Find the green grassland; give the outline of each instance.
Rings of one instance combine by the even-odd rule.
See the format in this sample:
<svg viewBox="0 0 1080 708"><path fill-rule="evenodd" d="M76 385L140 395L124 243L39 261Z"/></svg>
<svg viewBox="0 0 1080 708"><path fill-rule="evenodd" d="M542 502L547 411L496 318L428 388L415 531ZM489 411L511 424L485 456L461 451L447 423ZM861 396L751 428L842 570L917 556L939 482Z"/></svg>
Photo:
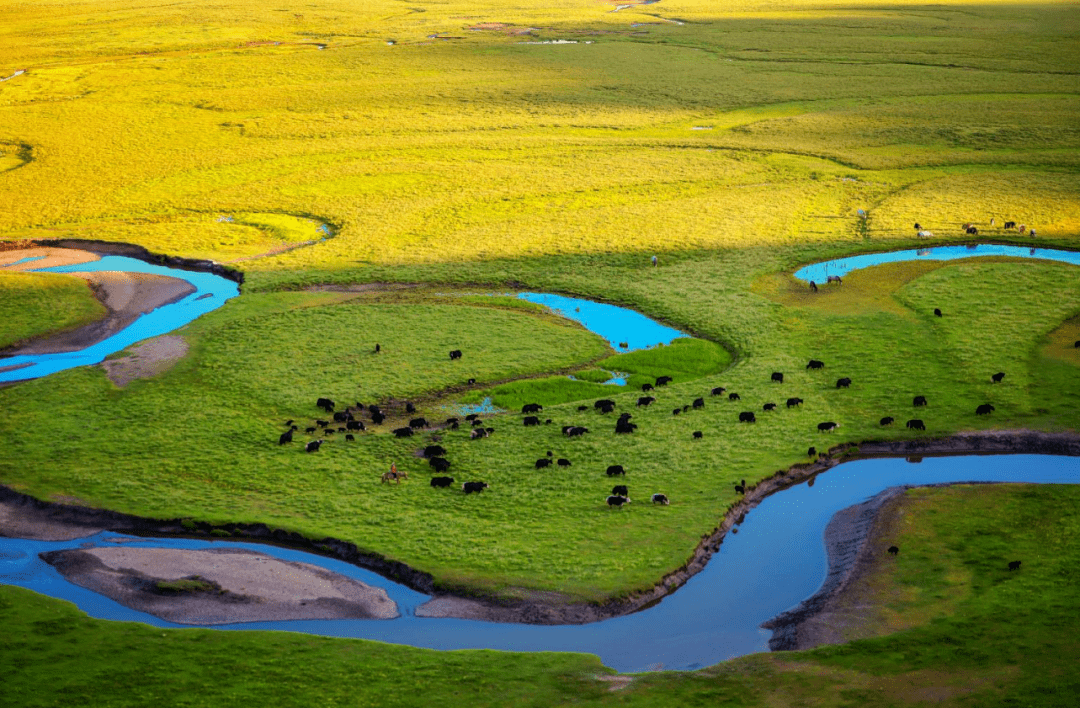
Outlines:
<svg viewBox="0 0 1080 708"><path fill-rule="evenodd" d="M59 274L10 272L0 272L0 348L49 332L77 327L98 320L106 314L106 309L96 298L85 281L79 278Z"/></svg>
<svg viewBox="0 0 1080 708"><path fill-rule="evenodd" d="M874 552L886 559L872 574L876 596L869 609L888 620L881 628L891 634L803 652L751 655L699 671L616 675L590 655L477 651L440 652L364 641L278 633L164 629L90 619L70 605L17 588L0 587L0 621L6 629L0 659L10 669L0 684L0 699L7 705L38 706L119 705L196 705L271 702L277 705L502 705L542 706L565 705L895 706L935 704L962 706L1072 706L1079 687L1076 644L1078 585L1072 580L1080 553L1073 539L1080 523L1080 490L1070 486L997 485L908 491L892 534ZM893 542L903 549L894 559L883 552ZM1007 563L1017 558L1024 562L1019 572L1008 572Z"/></svg>
<svg viewBox="0 0 1080 708"><path fill-rule="evenodd" d="M43 498L62 497L137 514L218 522L260 522L312 536L336 536L431 573L442 587L512 597L537 588L592 602L646 588L682 564L735 500L733 480L755 481L804 459L807 447L988 429L1080 430L1080 279L1069 265L1008 260L883 266L855 274L813 296L789 274L801 264L857 253L964 241L961 224L973 222L988 240L1075 248L1080 231L1079 16L1075 2L797 2L676 0L616 9L616 3L459 0L430 5L334 0L294 7L247 0L133 6L119 0L1 2L0 102L0 239L73 237L131 241L156 251L233 262L245 275L244 294L181 331L190 353L169 372L116 389L98 368L78 369L0 390L0 482ZM1015 625L981 610L798 661L752 658L693 675L650 676L613 695L579 677L596 663L579 657L427 654L351 642L349 651L380 667L406 658L427 667L500 663L508 682L457 681L464 702L558 702L560 695L620 702L797 702L809 693L838 705L890 700L905 681L969 683L980 705L1019 694L1052 703L1045 679L1071 686L1054 613L1011 605ZM489 418L494 436L473 442L465 430L440 432L456 479L484 479L492 487L477 497L430 489L418 449L433 433L402 442L380 431L328 442L317 455L275 444L285 419L315 419L314 398L386 403L398 422L401 400L415 400L429 420L451 415L445 404L490 394L509 407L537 399L553 424L525 430L517 413ZM600 339L507 298L474 294L520 289L571 293L635 308L699 338L643 354L614 354ZM223 641L219 691L249 659L278 677L284 657L344 643L279 636L265 655L227 643L257 640L193 633L184 655ZM676 376L649 409L634 406L638 392L600 385L598 369ZM0 289L0 310L41 330L65 325L21 304L57 301L37 285L32 297ZM609 463L625 464L634 503L618 512L604 507ZM634 435L613 436L613 419L577 406L611 396L641 426ZM912 396L927 395L926 433L877 426L880 416L910 417ZM411 701L413 675L387 669L383 703ZM310 291L310 286L424 283L425 288L354 293ZM63 616L28 633L26 657L44 653ZM84 622L140 647L158 634ZM536 472L532 463L549 450L574 462L570 469ZM414 475L399 487L377 482L392 460ZM980 684L981 663L999 668L1001 687ZM741 393L740 404L706 396L714 385ZM1000 229L1006 219L1037 229L1038 237ZM568 441L558 428L585 424L591 433ZM641 503L654 491L670 496L669 508ZM704 394L705 410L670 413ZM741 410L759 411L757 425L737 424ZM828 363L823 373L803 369L811 356ZM1019 575L970 601L1021 584ZM815 430L826 419L841 423L832 436ZM1055 584L1033 589L1057 604ZM781 686L759 701L753 685ZM990 418L973 414L986 401L997 407ZM533 376L577 372L584 381ZM918 240L914 221L936 235ZM1044 674L1024 650L1047 661Z"/></svg>
<svg viewBox="0 0 1080 708"><path fill-rule="evenodd" d="M744 358L728 370L676 382L656 392L657 404L636 408L637 391L597 385L641 426L633 435L614 435L614 417L540 398L553 425L525 429L517 413L490 417L493 437L475 442L464 428L400 440L373 430L353 443L333 438L316 456L275 442L287 417L309 426L319 395L352 402L418 399L420 413L435 421L451 413L437 393L462 389L468 377L481 382L594 362L607 348L592 335L517 311L460 304L367 302L343 293L249 294L180 330L192 346L186 359L166 374L116 390L99 369L74 370L0 391L7 416L0 431L16 455L0 461L0 474L9 486L40 496L73 495L90 504L158 518L192 517L213 523L262 522L315 537L338 537L433 574L442 587L512 597L525 590L558 591L577 601L599 601L649 587L681 564L736 499L734 480L756 480L805 459L806 448L871 439L910 439L988 428L1076 429L1077 357L1048 361L1040 352L1051 332L1080 311L1080 282L1071 266L1051 263L961 262L934 267L888 266L855 273L842 285L781 307L789 281L772 276L732 285L704 259L689 259L658 271L671 287L648 286L656 292L673 291L659 308L673 321L709 320L709 312L686 312L676 284L683 278L723 303L723 322L748 323L737 339L716 326L695 328L731 341ZM477 498L426 486L430 467L414 452L438 435L456 480L483 479L492 487ZM603 473L609 464L626 465L634 505L614 513L603 504L612 483ZM532 464L549 450L572 461L571 469L535 471ZM414 475L405 485L381 486L378 476L393 462ZM662 353L713 345L688 343L614 357L630 362ZM706 408L673 417L671 410L706 396ZM740 403L707 395L718 384L741 394ZM591 433L575 440L563 437L562 425L585 425ZM916 415L926 422L926 433L904 430L901 422ZM668 494L673 504L655 508L644 502L654 491ZM822 435L815 426L826 419L841 423L840 432ZM993 417L977 418L974 408L987 401L997 406ZM824 373L804 370L811 356L828 362ZM914 395L925 395L931 404L916 414L910 403ZM742 410L758 411L757 425L736 422ZM892 414L902 425L881 429L877 420ZM452 363L445 353L460 347L468 356ZM840 375L854 379L850 390L834 387ZM806 403L789 411L783 402L794 395ZM771 371L786 372L784 384L770 382ZM989 381L996 370L1008 373L1003 384ZM760 410L770 400L781 407L771 414ZM107 421L92 412L109 409Z"/></svg>

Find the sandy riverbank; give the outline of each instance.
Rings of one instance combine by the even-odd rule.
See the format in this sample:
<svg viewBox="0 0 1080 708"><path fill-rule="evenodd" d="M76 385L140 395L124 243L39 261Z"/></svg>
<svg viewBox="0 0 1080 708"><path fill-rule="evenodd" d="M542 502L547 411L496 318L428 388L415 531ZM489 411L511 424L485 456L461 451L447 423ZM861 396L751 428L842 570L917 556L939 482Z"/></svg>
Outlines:
<svg viewBox="0 0 1080 708"><path fill-rule="evenodd" d="M307 619L391 619L399 615L397 607L385 591L307 563L284 561L261 553L240 549L187 550L122 546L49 552L41 555L71 582L104 595L128 607L177 623L203 625Z"/></svg>
<svg viewBox="0 0 1080 708"><path fill-rule="evenodd" d="M75 329L44 336L3 351L3 356L51 354L77 351L93 345L119 332L141 316L159 307L179 300L194 292L197 288L182 279L156 275L107 271L75 272L69 274L86 280L107 310L105 317L97 321ZM16 271L85 263L99 260L99 256L93 252L70 249L37 247L4 253L4 262L10 263L26 258L42 257L44 259L7 267Z"/></svg>

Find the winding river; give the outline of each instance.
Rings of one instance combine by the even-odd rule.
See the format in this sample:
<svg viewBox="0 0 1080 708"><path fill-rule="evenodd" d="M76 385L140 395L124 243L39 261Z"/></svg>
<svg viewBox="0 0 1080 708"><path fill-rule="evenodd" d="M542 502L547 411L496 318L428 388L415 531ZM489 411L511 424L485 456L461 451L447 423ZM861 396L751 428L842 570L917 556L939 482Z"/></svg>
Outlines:
<svg viewBox="0 0 1080 708"><path fill-rule="evenodd" d="M770 633L759 624L794 606L817 590L828 573L823 531L834 513L892 486L964 481L1080 483L1080 458L1033 455L926 457L917 465L898 459L871 459L846 463L818 475L813 486L804 483L767 498L745 518L737 534L729 534L706 567L675 592L647 610L587 625L540 626L415 617L415 610L429 597L345 562L268 545L190 539L145 539L106 533L76 541L50 542L0 538L0 583L16 585L72 602L92 616L113 620L137 621L160 627L181 627L129 608L70 583L36 555L46 551L123 543L151 547L184 548L245 547L284 559L310 563L384 589L399 606L402 616L393 620L310 620L222 625L217 630L282 630L341 637L356 637L437 649L483 648L518 651L571 651L598 654L605 664L622 672L695 669L746 654L767 651Z"/></svg>
<svg viewBox="0 0 1080 708"><path fill-rule="evenodd" d="M0 583L17 585L72 602L95 618L136 621L162 627L178 627L67 582L37 555L46 551L123 543L151 547L184 548L230 547L249 548L287 560L310 563L384 589L399 606L402 616L393 620L335 620L267 622L219 626L218 630L283 630L342 637L357 637L438 649L484 648L521 651L574 651L598 654L606 665L625 672L662 669L695 669L745 654L766 651L770 632L761 628L761 623L795 606L821 586L828 569L822 534L834 513L892 486L966 481L1054 483L1080 483L1080 458L1033 455L927 457L918 465L899 459L872 459L846 463L819 475L812 486L804 483L764 499L725 540L706 567L675 592L647 610L587 625L541 626L416 617L416 609L430 598L373 573L341 561L284 548L226 541L179 539L145 539L106 533L75 541L53 542L0 538ZM217 307L236 294L236 284L217 276L165 268L126 258L107 257L95 263L57 268L51 271L122 270L182 277L200 290L177 303L157 309L121 333L84 352L38 357L13 378L22 379L95 362L137 341L166 333ZM802 279L825 279L817 273L842 274L861 267L900 260L899 254L873 254L808 266L795 274ZM974 253L968 247L952 247L906 256L952 258L991 255L1051 258L1071 263L1080 263L1080 253L1036 249L1036 254L999 251ZM572 309L591 330L604 319L581 311L583 305L566 298L563 307ZM601 334L613 342L632 341L635 349L644 346L625 332ZM534 301L557 296L526 294Z"/></svg>

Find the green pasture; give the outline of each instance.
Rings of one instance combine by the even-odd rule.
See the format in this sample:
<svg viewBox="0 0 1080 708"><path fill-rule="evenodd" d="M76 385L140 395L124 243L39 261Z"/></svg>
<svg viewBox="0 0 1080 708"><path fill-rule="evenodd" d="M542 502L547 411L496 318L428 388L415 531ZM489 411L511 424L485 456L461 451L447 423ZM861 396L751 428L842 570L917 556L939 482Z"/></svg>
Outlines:
<svg viewBox="0 0 1080 708"><path fill-rule="evenodd" d="M465 651L439 652L361 640L335 639L280 632L219 632L203 629L176 630L90 619L71 605L10 586L0 587L0 621L6 629L0 659L9 669L0 685L0 699L7 705L33 706L230 704L269 701L277 705L430 705L433 701L457 705L503 706L604 705L734 705L894 706L936 704L954 706L1072 706L1080 684L1076 641L1078 588L1071 580L1080 557L1075 542L1080 494L1074 486L995 485L909 491L892 525L895 534L880 538L874 554L882 559L872 574L873 598L866 610L896 619L889 635L809 651L751 655L697 671L618 675L603 667L596 657L578 654ZM894 559L883 551L894 542L903 550ZM1008 572L1008 562L1022 559L1020 571Z"/></svg>
<svg viewBox="0 0 1080 708"><path fill-rule="evenodd" d="M982 240L1075 249L1080 232L1079 15L1074 0L949 2L668 0L648 5L546 0L453 0L433 5L334 0L294 7L252 0L135 5L119 0L0 2L0 239L84 238L137 243L157 252L229 262L246 276L241 297L181 330L189 353L170 371L117 388L94 366L0 389L0 483L43 498L60 497L136 514L222 523L259 522L316 537L335 536L433 574L441 587L507 597L541 589L593 602L646 588L681 565L736 499L732 481L757 481L806 458L807 447L1016 428L1075 432L1080 426L1080 277L1068 265L1002 260L892 265L866 270L812 296L791 274L801 264L857 253L968 242L961 225L976 224ZM571 702L865 705L925 697L904 686L929 686L954 703L1053 705L1075 681L1064 662L1076 653L1048 628L1064 619L997 594L1035 577L1031 592L1058 604L1060 590L1036 569L999 581L987 574L979 594L948 590L949 609L895 636L796 658L750 658L695 674L651 675L616 693L589 677L603 670L583 657L413 652L360 643L276 637L264 652L239 644L263 638L156 632L79 620L55 603L17 599L26 667L52 656L60 633L93 648L48 688L72 705L118 670L154 699L169 668L134 675L106 645L144 657L178 643L177 663L215 667L221 680L200 681L233 703L264 695L266 685L314 685L295 655L328 656L321 702L340 703L367 680L384 704L410 703L427 676L451 704ZM644 353L614 353L601 339L501 293L524 289L572 294L625 305L697 337ZM100 316L88 292L5 275L0 282L0 346ZM332 435L317 455L275 443L287 418L311 425L316 397L384 405L392 420L349 443ZM464 427L397 440L385 431L405 420L405 400L434 422L487 395L508 409L539 401L552 425L525 429L517 413L484 417L494 436L473 442ZM456 479L489 482L481 496L430 488L418 449L439 436ZM610 463L624 464L633 503L618 512L604 507ZM577 408L611 397L641 427L632 435L614 436L614 417ZM675 378L650 409L635 406L641 383L663 373ZM377 482L392 461L413 475L401 486ZM938 545L965 531L965 517L923 539ZM532 465L549 450L574 466L537 472ZM603 369L632 374L625 391L602 385ZM740 403L707 395L717 385L742 395ZM999 623L987 608L998 601L1016 620ZM588 426L588 435L568 441L560 428ZM655 491L671 497L669 508L643 503ZM1054 513L1071 514L1075 500L1063 493ZM1002 229L1006 220L1037 230L1037 236ZM473 678L485 661L502 679ZM702 395L705 409L671 414ZM823 373L804 369L809 357L827 362ZM754 425L736 423L744 409L758 413ZM830 419L841 427L828 436L815 426ZM975 406L990 402L995 414L976 418ZM926 433L902 427L917 415Z"/></svg>
<svg viewBox="0 0 1080 708"><path fill-rule="evenodd" d="M105 307L97 300L85 281L79 278L59 274L1 271L0 276L0 348L50 332L73 328L98 320L106 314Z"/></svg>
<svg viewBox="0 0 1080 708"><path fill-rule="evenodd" d="M721 265L717 260L687 257L660 269L605 267L604 287L628 302L647 291L657 301L647 309L728 346L741 355L733 367L714 373L724 360L713 343L691 341L611 358L652 375L668 369L676 378L649 408L635 406L640 390L596 385L640 426L632 435L614 435L614 418L593 411L592 399L558 403L566 384L545 400L542 389L528 389L553 423L525 429L517 412L485 417L493 436L471 441L468 430L431 430L401 441L386 433L409 418L402 403L411 399L431 422L450 416L468 378L494 381L583 366L602 357L607 347L596 336L527 312L414 295L307 292L248 294L179 331L191 345L188 356L168 373L117 390L97 368L74 370L0 391L0 402L10 414L0 425L13 456L0 461L0 474L7 484L37 496L70 495L90 504L158 518L185 517L213 523L261 522L316 538L338 537L430 573L443 588L513 597L531 589L558 592L572 600L599 601L644 589L682 564L735 500L734 481L755 481L806 459L806 449L862 440L923 438L988 428L1076 429L1077 355L1048 359L1041 353L1056 330L1080 312L1080 281L1071 265L999 260L886 266L858 272L812 297L760 252L743 256L767 273ZM332 435L317 455L303 453L304 428L323 415L313 404L322 395L344 404L383 402L392 419L349 442ZM491 488L477 497L427 486L430 469L416 451L435 439L447 449L456 481L485 480ZM613 512L603 502L613 482L603 474L609 464L624 464L634 504ZM378 477L393 462L413 476L404 485L381 485ZM275 444L285 419L296 419L302 430L292 445ZM570 468L533 469L548 451L573 463ZM561 435L562 425L588 426L590 433L571 440ZM667 493L673 504L654 508L645 501L655 492ZM740 394L741 402L708 395L715 385ZM705 409L671 414L697 397L705 397ZM907 431L902 423L915 416L925 421L926 432ZM974 408L989 401L997 407L992 417L977 417ZM737 423L739 411L756 411L757 424ZM838 432L821 434L817 422L838 421ZM826 361L825 371L806 371L810 357ZM926 395L930 406L913 409L913 396ZM853 379L850 390L834 387L842 375ZM877 421L887 414L899 423L883 429ZM770 382L772 371L785 372L784 384ZM460 361L448 359L452 347L466 352ZM787 409L788 397L802 397L804 404ZM989 380L996 371L1007 372L1001 385ZM766 401L779 404L773 413L761 411ZM772 255L795 259L802 251Z"/></svg>

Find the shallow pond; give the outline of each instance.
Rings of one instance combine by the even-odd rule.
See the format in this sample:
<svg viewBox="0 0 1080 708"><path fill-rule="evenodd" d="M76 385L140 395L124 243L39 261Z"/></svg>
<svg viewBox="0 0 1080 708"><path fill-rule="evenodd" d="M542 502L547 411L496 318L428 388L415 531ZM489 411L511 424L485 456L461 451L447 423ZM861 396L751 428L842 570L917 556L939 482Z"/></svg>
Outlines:
<svg viewBox="0 0 1080 708"><path fill-rule="evenodd" d="M639 613L586 625L554 626L515 625L454 619L416 618L415 609L428 597L344 562L268 545L181 539L138 539L108 533L67 543L0 539L0 582L17 585L73 602L94 617L142 622L163 627L179 626L126 608L102 596L70 584L36 555L40 552L123 541L145 546L182 548L233 547L250 548L284 559L311 563L385 589L399 605L402 616L394 620L331 620L255 623L218 627L222 630L276 629L345 637L357 637L438 649L485 648L520 651L572 651L598 654L606 665L625 672L662 669L695 669L741 655L765 651L771 633L758 625L814 594L828 574L823 532L835 511L863 501L889 486L960 481L1000 481L1074 484L1080 482L1080 458L1033 455L926 457L917 465L901 459L874 459L846 463L817 476L813 486L804 483L769 497L747 515L737 534L729 534L706 568L669 597Z"/></svg>
<svg viewBox="0 0 1080 708"><path fill-rule="evenodd" d="M842 276L852 271L881 264L917 260L955 260L969 258L999 256L1051 260L1080 266L1080 252L1073 251L992 244L978 244L967 246L944 246L851 256L806 266L796 271L793 276L802 280L823 283L829 275Z"/></svg>
<svg viewBox="0 0 1080 708"><path fill-rule="evenodd" d="M140 341L168 333L223 305L225 301L239 294L238 284L214 274L155 265L133 258L117 256L104 256L99 261L41 269L34 272L49 272L58 273L112 271L154 274L185 280L196 288L195 292L174 303L162 306L140 317L127 327L114 335L94 345L75 352L14 356L0 359L0 367L19 367L0 372L0 382L36 378L75 367L100 363L109 355L120 351Z"/></svg>

